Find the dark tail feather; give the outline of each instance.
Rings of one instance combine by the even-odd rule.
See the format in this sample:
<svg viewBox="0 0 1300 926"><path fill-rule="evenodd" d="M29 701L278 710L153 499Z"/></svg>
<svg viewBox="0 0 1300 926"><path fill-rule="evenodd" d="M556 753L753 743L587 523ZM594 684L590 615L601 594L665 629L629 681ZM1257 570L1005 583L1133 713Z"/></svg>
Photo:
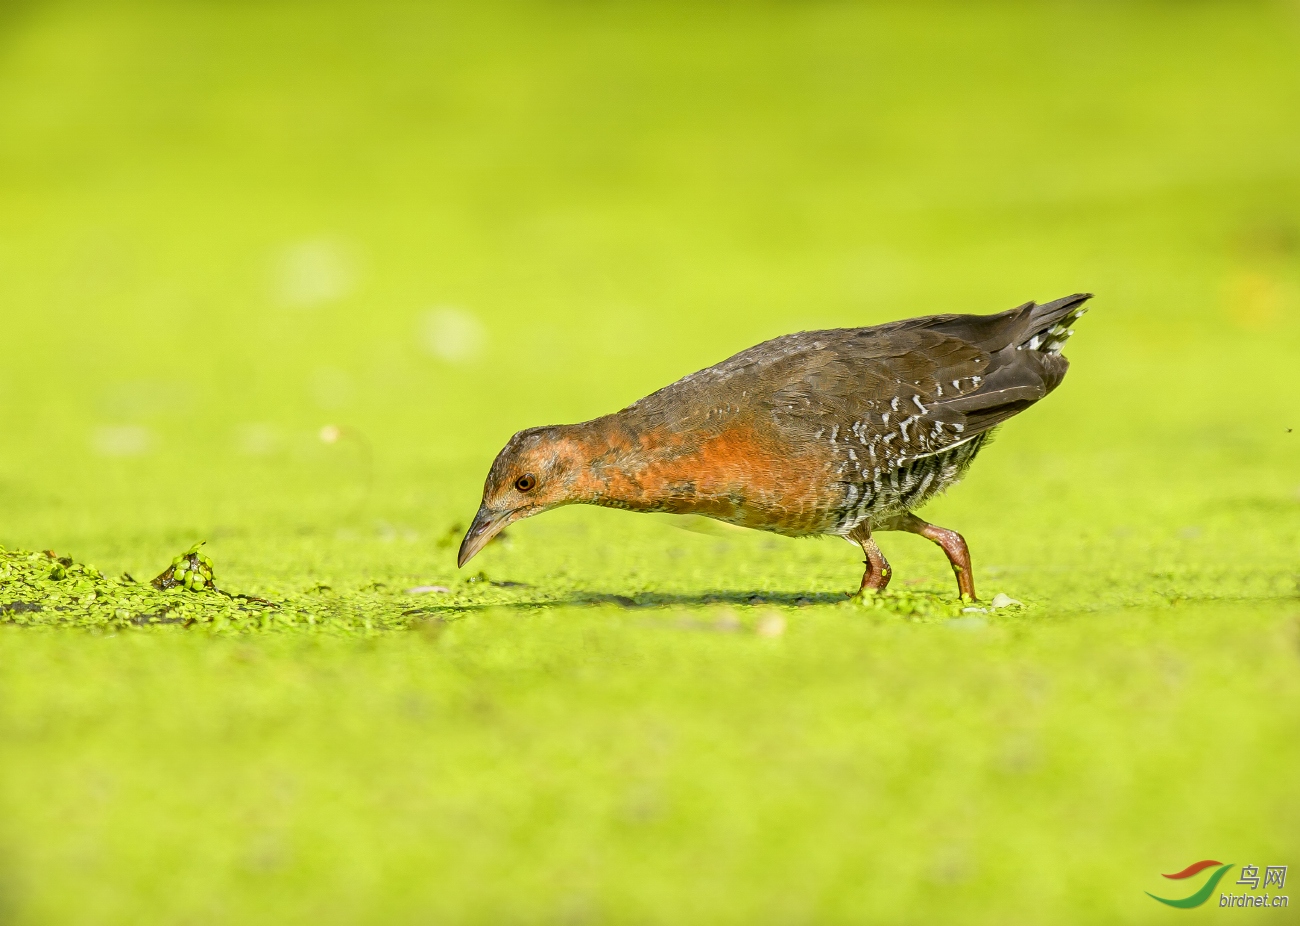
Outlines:
<svg viewBox="0 0 1300 926"><path fill-rule="evenodd" d="M996 353L1008 347L1033 350L1057 355L1071 333L1068 327L1085 312L1084 304L1092 297L1087 293L1079 293L1041 305L1030 302L1004 312L991 315L940 315L901 324L927 328L961 340L990 353Z"/></svg>
<svg viewBox="0 0 1300 926"><path fill-rule="evenodd" d="M1071 327L1087 310L1085 304L1093 295L1089 293L1079 293L1030 308L1025 328L1014 344L1019 349L1035 350L1051 354L1059 354L1064 344L1073 333Z"/></svg>

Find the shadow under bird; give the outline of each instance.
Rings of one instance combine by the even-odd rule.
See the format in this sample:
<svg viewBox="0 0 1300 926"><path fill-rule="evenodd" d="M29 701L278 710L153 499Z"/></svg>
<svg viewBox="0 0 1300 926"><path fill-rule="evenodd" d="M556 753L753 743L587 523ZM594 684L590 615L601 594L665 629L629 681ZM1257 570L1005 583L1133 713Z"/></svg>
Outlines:
<svg viewBox="0 0 1300 926"><path fill-rule="evenodd" d="M582 423L532 428L515 433L491 466L479 509L459 549L458 566L463 566L510 523L566 504L588 504L637 511L703 515L737 525L790 536L837 535L861 546L867 559L861 590L884 590L892 574L874 539L878 531L909 531L940 545L954 570L962 598L976 599L969 552L961 534L923 521L912 512L959 480L997 426L1051 393L1063 380L1069 364L1060 352L1091 294L1076 294L1040 306L1032 302L996 315L935 315L870 327L801 332L767 341L665 387L618 412Z"/></svg>

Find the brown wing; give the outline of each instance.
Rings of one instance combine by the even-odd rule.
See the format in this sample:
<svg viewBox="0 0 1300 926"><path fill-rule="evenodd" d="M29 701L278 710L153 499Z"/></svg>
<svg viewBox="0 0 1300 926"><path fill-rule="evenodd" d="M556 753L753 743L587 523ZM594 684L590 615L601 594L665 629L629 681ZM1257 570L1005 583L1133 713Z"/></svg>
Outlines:
<svg viewBox="0 0 1300 926"><path fill-rule="evenodd" d="M867 328L801 332L760 344L646 397L627 410L642 420L681 429L715 430L741 417L771 423L772 440L789 446L824 440L836 448L836 455L892 468L910 459L941 452L994 427L1046 396L1063 379L1069 363L1056 352L1089 295L1080 294L1040 306L1031 303L993 316L938 315Z"/></svg>
<svg viewBox="0 0 1300 926"><path fill-rule="evenodd" d="M798 442L826 441L836 448L836 454L873 467L892 468L917 457L939 453L991 429L1045 396L1059 383L1069 365L1062 357L1008 347L993 354L956 337L925 329L906 329L889 332L863 332L777 363L783 382L764 404L779 433Z"/></svg>

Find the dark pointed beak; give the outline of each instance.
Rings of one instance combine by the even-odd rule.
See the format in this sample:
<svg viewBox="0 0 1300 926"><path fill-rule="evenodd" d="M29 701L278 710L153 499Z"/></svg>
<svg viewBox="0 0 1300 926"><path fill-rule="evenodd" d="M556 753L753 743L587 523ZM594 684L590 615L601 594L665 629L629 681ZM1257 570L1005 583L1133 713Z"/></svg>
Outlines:
<svg viewBox="0 0 1300 926"><path fill-rule="evenodd" d="M513 512L496 512L484 507L480 507L460 546L457 561L458 568L462 567L479 552L512 520Z"/></svg>

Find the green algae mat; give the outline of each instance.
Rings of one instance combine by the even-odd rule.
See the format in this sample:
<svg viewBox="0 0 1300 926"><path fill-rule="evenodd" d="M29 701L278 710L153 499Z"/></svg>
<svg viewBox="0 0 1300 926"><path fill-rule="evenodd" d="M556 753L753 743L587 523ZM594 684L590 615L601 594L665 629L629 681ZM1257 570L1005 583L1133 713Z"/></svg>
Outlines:
<svg viewBox="0 0 1300 926"><path fill-rule="evenodd" d="M615 4L190 3L29 0L0 7L0 921L19 923L1141 923L1226 917L1220 903L1296 892L1246 875L1300 863L1300 294L1300 15L1293 3ZM861 552L838 540L790 540L697 520L568 507L516 525L459 573L453 559L494 454L516 429L598 416L763 339L798 329L867 324L940 311L990 312L1083 290L1098 294L1066 350L1073 366L1060 390L1003 429L961 485L924 512L969 539L981 603L963 607L943 555L923 538L882 535L895 575L890 595L854 602ZM1232 866L1200 908L1179 909L1218 869L1168 880L1202 859ZM1257 921L1294 922L1294 905L1253 909Z"/></svg>

